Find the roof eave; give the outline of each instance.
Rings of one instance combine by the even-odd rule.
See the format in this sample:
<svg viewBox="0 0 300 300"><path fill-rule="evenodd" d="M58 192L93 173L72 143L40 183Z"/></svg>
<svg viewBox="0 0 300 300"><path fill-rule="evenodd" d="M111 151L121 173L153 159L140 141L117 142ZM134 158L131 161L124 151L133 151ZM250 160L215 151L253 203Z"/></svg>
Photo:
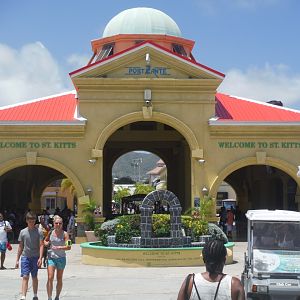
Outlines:
<svg viewBox="0 0 300 300"><path fill-rule="evenodd" d="M100 61L71 72L69 74L72 79L85 73L91 71L96 68L111 62L131 53L135 52L146 47L150 47L155 49L165 54L170 55L179 60L190 65L208 73L218 78L223 80L226 75L211 68L189 59L181 56L175 53L174 53L167 49L150 41L146 41L143 43L139 44L120 52L106 58Z"/></svg>
<svg viewBox="0 0 300 300"><path fill-rule="evenodd" d="M300 126L300 120L299 122L297 121L292 122L290 121L241 121L225 120L221 120L213 118L208 121L209 125L214 126Z"/></svg>

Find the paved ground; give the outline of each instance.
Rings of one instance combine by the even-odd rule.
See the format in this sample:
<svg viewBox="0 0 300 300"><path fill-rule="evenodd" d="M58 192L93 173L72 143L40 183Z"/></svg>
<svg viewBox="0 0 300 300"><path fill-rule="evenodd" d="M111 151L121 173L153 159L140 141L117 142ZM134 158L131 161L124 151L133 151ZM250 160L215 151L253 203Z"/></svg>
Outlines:
<svg viewBox="0 0 300 300"><path fill-rule="evenodd" d="M64 285L60 300L81 299L101 299L135 300L140 299L147 300L154 299L162 300L177 299L177 294L183 280L187 273L203 271L204 267L181 267L147 268L129 268L107 267L84 265L81 262L81 250L79 245L73 245L71 250L68 254L68 261L64 276ZM13 268L15 264L17 245L15 244L12 251L7 251L7 258L5 264L8 270L0 270L0 279L1 285L0 296L0 300L13 300L18 299L21 285L20 271ZM238 242L234 248L234 264L226 266L224 272L239 277L243 268L243 259L246 246L246 242ZM47 300L45 284L47 276L46 269L39 270L39 300ZM30 287L27 295L27 299L32 299L32 289L30 280Z"/></svg>

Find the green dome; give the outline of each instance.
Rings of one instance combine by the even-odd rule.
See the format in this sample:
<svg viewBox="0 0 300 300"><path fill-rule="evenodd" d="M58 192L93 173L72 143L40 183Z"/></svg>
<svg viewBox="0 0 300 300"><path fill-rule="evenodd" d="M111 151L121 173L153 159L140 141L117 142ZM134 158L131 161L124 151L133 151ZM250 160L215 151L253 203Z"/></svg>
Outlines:
<svg viewBox="0 0 300 300"><path fill-rule="evenodd" d="M158 10L150 8L141 7L124 10L120 13L111 19L105 28L103 34L103 38L120 34L157 34L174 36L181 37L181 33L179 28L175 21L166 14Z"/></svg>

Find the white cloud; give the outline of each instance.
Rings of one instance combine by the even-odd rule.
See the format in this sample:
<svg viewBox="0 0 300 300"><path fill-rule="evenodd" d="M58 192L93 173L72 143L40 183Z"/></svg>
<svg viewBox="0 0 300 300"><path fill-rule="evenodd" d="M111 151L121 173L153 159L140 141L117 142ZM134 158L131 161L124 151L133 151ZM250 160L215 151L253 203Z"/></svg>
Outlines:
<svg viewBox="0 0 300 300"><path fill-rule="evenodd" d="M75 69L78 69L82 67L86 66L89 61L91 57L87 55L86 55L73 54L68 57L67 61L70 66Z"/></svg>
<svg viewBox="0 0 300 300"><path fill-rule="evenodd" d="M279 100L283 102L284 106L294 108L300 109L300 74L290 74L287 66L283 65L277 65L273 66L267 63L263 68L251 67L245 71L234 69L228 71L224 80L218 90L219 92L266 102L272 100Z"/></svg>
<svg viewBox="0 0 300 300"><path fill-rule="evenodd" d="M39 42L26 44L21 49L17 50L3 44L0 44L0 106L21 102L25 100L32 99L66 91L72 89L67 82L67 76L64 78L58 64L53 58L49 51Z"/></svg>

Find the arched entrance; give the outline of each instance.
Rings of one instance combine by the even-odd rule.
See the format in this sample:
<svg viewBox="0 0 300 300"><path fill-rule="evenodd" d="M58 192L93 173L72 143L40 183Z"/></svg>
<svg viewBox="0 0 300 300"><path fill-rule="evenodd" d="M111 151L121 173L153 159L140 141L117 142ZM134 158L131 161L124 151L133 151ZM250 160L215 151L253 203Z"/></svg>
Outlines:
<svg viewBox="0 0 300 300"><path fill-rule="evenodd" d="M0 209L7 209L5 210L17 209L23 211L29 208L39 213L41 209L41 196L45 188L53 181L65 178L69 178L73 183L78 197L84 195L84 191L78 179L72 172L59 162L45 158L39 158L39 163L34 165L28 164L26 158L19 158L14 160L8 161L0 166Z"/></svg>
<svg viewBox="0 0 300 300"><path fill-rule="evenodd" d="M278 209L297 210L295 199L297 183L286 173L278 168L267 165L253 165L241 168L228 175L225 180L237 191L237 197L240 206L243 210L252 209Z"/></svg>
<svg viewBox="0 0 300 300"><path fill-rule="evenodd" d="M176 130L170 126L159 122L149 121L138 121L123 126L116 130L106 141L103 151L103 198L104 214L109 216L111 208L110 205L112 194L112 167L117 158L127 152L137 150L142 150L154 153L164 161L168 170L168 182L167 189L173 192L179 199L183 208L189 208L191 196L190 184L191 178L191 152L188 144L185 138Z"/></svg>
<svg viewBox="0 0 300 300"><path fill-rule="evenodd" d="M218 177L212 185L211 194L214 195L218 187L223 180L227 182L233 187L236 192L239 205L241 210L245 212L249 209L279 209L298 210L299 203L298 200L298 185L295 171L293 166L283 161L272 158L267 158L265 164L257 164L256 158L248 158L241 161L234 162L221 172Z"/></svg>

